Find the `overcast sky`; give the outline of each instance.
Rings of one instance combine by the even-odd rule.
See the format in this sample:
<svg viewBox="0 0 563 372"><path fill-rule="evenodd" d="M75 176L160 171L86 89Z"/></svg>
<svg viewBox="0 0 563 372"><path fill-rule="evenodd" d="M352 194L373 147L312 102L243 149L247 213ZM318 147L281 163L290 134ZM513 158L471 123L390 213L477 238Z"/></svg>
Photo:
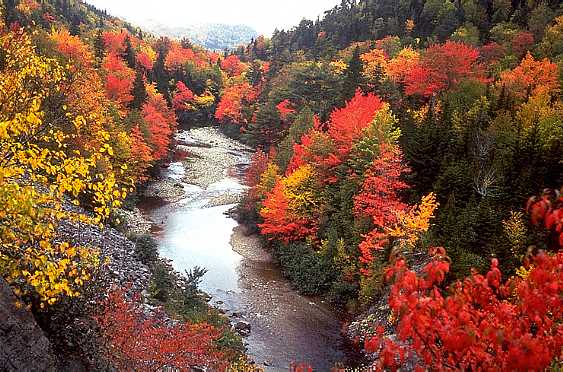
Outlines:
<svg viewBox="0 0 563 372"><path fill-rule="evenodd" d="M101 9L106 9L110 14L124 18L129 21L141 25L146 19L152 19L164 24L179 26L200 23L211 23L244 24L252 27L262 34L269 36L275 28L286 29L298 24L304 18L313 19L342 1L339 0L189 0L85 0Z"/></svg>

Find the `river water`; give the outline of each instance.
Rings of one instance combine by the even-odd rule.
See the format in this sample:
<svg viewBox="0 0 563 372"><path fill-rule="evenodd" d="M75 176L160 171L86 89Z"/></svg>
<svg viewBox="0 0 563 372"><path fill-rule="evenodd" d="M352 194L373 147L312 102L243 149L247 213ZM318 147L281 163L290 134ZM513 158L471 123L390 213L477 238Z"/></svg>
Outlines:
<svg viewBox="0 0 563 372"><path fill-rule="evenodd" d="M214 128L199 128L178 134L180 151L188 154L188 158L171 164L162 174L163 182L174 183L175 188L183 190L182 195L168 202L156 201L142 203L141 208L154 225L152 231L159 244L161 256L170 259L175 269L181 273L197 265L208 270L200 287L212 297L212 303L223 310L235 323L241 321L248 322L251 327L251 334L244 339L248 356L268 371L287 371L291 362L307 362L317 371L327 371L338 362L346 359L344 341L340 334L341 323L338 316L323 301L302 296L296 293L281 275L271 256L261 248L259 237L243 235L243 228L225 213L232 208L245 190L241 180L245 165L249 164L250 150L241 144L227 138Z"/></svg>

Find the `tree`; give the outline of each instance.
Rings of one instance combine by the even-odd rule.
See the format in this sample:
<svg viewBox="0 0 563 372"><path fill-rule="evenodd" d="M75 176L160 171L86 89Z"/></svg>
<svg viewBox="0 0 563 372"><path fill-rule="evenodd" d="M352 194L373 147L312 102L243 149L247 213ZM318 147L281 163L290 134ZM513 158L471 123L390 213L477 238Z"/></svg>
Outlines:
<svg viewBox="0 0 563 372"><path fill-rule="evenodd" d="M246 82L238 83L225 88L218 105L215 114L215 118L220 121L227 122L231 122L240 125L244 125L248 123L248 118L244 117L242 112L244 101L251 102L254 100L253 88Z"/></svg>
<svg viewBox="0 0 563 372"><path fill-rule="evenodd" d="M315 239L318 228L318 215L322 202L320 194L320 184L311 165L305 165L297 169L290 175L279 180L264 201L260 214L265 221L259 225L262 234L286 242L301 240L308 238Z"/></svg>
<svg viewBox="0 0 563 372"><path fill-rule="evenodd" d="M109 53L120 56L124 53L125 49L125 41L128 36L127 32L121 31L120 32L104 31L102 35L106 51Z"/></svg>
<svg viewBox="0 0 563 372"><path fill-rule="evenodd" d="M343 90L342 95L343 101L347 101L353 97L357 88L361 85L362 62L360 58L360 50L359 46L356 46L351 59L346 70L346 74L345 79L343 85Z"/></svg>
<svg viewBox="0 0 563 372"><path fill-rule="evenodd" d="M168 71L172 71L181 69L189 61L193 61L195 58L195 54L192 49L184 48L177 42L172 42L168 51L165 58L165 66Z"/></svg>
<svg viewBox="0 0 563 372"><path fill-rule="evenodd" d="M420 95L425 97L429 97L457 86L462 80L469 79L485 82L484 70L478 60L479 56L479 52L476 48L459 42L447 41L446 43L433 45L426 50L422 57L419 65L411 69L406 79L405 93L408 95Z"/></svg>
<svg viewBox="0 0 563 372"><path fill-rule="evenodd" d="M142 182L147 178L146 173L147 169L150 167L153 160L152 151L151 147L147 144L139 127L139 125L135 125L132 129L130 134L131 140L131 167L137 171L138 181Z"/></svg>
<svg viewBox="0 0 563 372"><path fill-rule="evenodd" d="M363 95L359 88L352 99L346 103L345 107L340 109L336 109L331 113L328 125L328 133L335 144L337 149L336 157L342 160L349 152L352 146L353 141L359 137L361 133L372 121L375 117L377 113L383 106L383 102L376 96L372 94Z"/></svg>
<svg viewBox="0 0 563 372"><path fill-rule="evenodd" d="M382 49L374 49L370 51L361 55L361 59L364 65L363 68L363 75L369 86L376 86L380 84L387 64L387 57Z"/></svg>
<svg viewBox="0 0 563 372"><path fill-rule="evenodd" d="M162 95L156 91L152 85L148 93L148 101L143 105L142 112L143 119L147 124L147 128L150 135L149 142L153 150L152 157L156 160L160 160L167 156L174 125L176 121L174 113L168 106Z"/></svg>
<svg viewBox="0 0 563 372"><path fill-rule="evenodd" d="M535 94L543 92L548 93L554 93L559 91L558 69L556 64L552 63L547 58L540 61L535 59L530 53L527 53L518 66L510 71L506 71L501 74L501 79L500 83L512 94L521 99L525 99L528 94Z"/></svg>
<svg viewBox="0 0 563 372"><path fill-rule="evenodd" d="M103 60L105 56L105 43L104 41L102 29L99 29L96 35L96 37L94 41L94 53L96 58L97 64L101 63Z"/></svg>
<svg viewBox="0 0 563 372"><path fill-rule="evenodd" d="M279 167L284 171L286 170L293 155L293 149L294 145L300 143L302 136L310 130L313 126L313 120L314 116L311 110L307 106L297 114L297 115L294 121L288 129L288 133L278 146L278 149L275 160Z"/></svg>
<svg viewBox="0 0 563 372"><path fill-rule="evenodd" d="M240 60L237 55L231 54L221 61L221 69L229 74L229 76L237 76L241 74L246 68L246 67Z"/></svg>
<svg viewBox="0 0 563 372"><path fill-rule="evenodd" d="M542 252L534 257L529 268L524 270L521 277L511 277L503 284L497 258L492 260L490 271L484 276L474 272L470 277L449 286L445 292L440 288L450 268L443 249L433 249L434 259L424 267L421 275L407 269L405 260L400 257L386 273L386 278L395 280L389 298L389 306L397 318L397 341L383 337L383 326L377 329L378 337L371 337L366 340L365 347L368 352L379 352L379 359L374 366L396 368L407 358L411 359L416 357L417 368L459 369L512 370L546 369L559 356L562 347L561 326L563 303L560 291L563 275L563 252L550 256Z"/></svg>
<svg viewBox="0 0 563 372"><path fill-rule="evenodd" d="M418 66L420 58L420 53L410 48L405 48L398 52L396 57L388 61L385 72L390 79L395 82L400 83L404 83L406 78L411 73L412 69Z"/></svg>
<svg viewBox="0 0 563 372"><path fill-rule="evenodd" d="M135 74L134 70L130 69L121 59L118 55L111 53L107 55L102 67L106 73L105 88L108 98L113 100L124 108L134 99L131 93Z"/></svg>
<svg viewBox="0 0 563 372"><path fill-rule="evenodd" d="M139 69L137 69L135 75L135 81L134 79L131 95L132 93L132 100L130 104L130 108L135 109L141 109L143 105L147 98L147 94L145 85L144 76L143 72Z"/></svg>
<svg viewBox="0 0 563 372"><path fill-rule="evenodd" d="M399 192L408 188L407 184L401 181L401 177L409 172L409 168L403 165L401 150L397 146L383 145L380 149L380 156L374 160L371 166L367 171L359 193L354 198L354 214L359 217L368 216L374 229L364 236L364 240L359 246L361 253L360 261L365 264L369 264L373 259L372 251L383 249L388 242L388 237L385 230L397 222L397 214L406 210L408 206L400 200Z"/></svg>
<svg viewBox="0 0 563 372"><path fill-rule="evenodd" d="M192 104L195 97L192 91L188 88L186 86L183 82L180 81L176 83L176 90L173 95L173 99L172 101L174 109L180 111L187 111L193 108Z"/></svg>
<svg viewBox="0 0 563 372"><path fill-rule="evenodd" d="M136 68L136 53L132 45L130 37L127 35L124 42L125 46L124 54L123 56L129 68L134 69Z"/></svg>
<svg viewBox="0 0 563 372"><path fill-rule="evenodd" d="M51 32L50 38L55 41L57 51L69 60L75 67L90 67L93 61L93 56L88 47L78 36L72 36L67 30L55 31Z"/></svg>

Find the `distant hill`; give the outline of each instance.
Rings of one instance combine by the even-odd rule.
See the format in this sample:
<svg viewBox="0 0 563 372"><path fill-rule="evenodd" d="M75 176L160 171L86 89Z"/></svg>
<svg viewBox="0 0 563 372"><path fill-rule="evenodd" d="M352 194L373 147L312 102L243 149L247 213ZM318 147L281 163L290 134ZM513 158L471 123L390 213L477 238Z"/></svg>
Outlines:
<svg viewBox="0 0 563 372"><path fill-rule="evenodd" d="M178 26L165 25L153 20L147 20L140 25L145 29L155 34L175 38L180 38L187 37L194 43L202 46L210 50L223 50L226 48L230 49L242 44L246 44L259 35L255 29L245 25L233 25L214 23L176 27Z"/></svg>

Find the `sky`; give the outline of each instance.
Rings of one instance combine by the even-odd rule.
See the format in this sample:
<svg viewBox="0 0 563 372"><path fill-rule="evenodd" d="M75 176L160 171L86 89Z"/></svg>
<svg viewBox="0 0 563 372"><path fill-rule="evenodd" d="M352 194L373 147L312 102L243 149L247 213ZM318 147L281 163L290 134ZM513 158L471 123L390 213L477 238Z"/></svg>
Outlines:
<svg viewBox="0 0 563 372"><path fill-rule="evenodd" d="M304 18L315 19L325 11L340 3L341 0L204 0L87 0L85 1L113 15L118 16L140 26L149 19L173 26L184 26L192 24L209 23L242 24L250 26L260 34L270 36L274 29L287 29L298 24Z"/></svg>

